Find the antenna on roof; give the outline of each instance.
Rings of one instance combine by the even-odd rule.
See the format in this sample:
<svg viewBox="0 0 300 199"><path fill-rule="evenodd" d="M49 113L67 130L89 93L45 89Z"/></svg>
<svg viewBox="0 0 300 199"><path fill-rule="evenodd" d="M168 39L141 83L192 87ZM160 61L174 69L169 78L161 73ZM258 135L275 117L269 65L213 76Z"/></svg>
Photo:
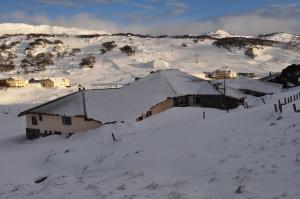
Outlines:
<svg viewBox="0 0 300 199"><path fill-rule="evenodd" d="M85 95L85 88L83 87L80 91L81 95L82 95L83 109L84 113L84 117L87 118L86 104Z"/></svg>

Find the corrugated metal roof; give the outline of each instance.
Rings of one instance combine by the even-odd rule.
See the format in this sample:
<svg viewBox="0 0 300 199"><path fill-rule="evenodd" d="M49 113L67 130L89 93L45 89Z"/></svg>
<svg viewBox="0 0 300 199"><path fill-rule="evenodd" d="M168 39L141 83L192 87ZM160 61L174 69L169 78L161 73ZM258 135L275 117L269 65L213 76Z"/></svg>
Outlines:
<svg viewBox="0 0 300 199"><path fill-rule="evenodd" d="M86 103L87 117L103 122L122 121L134 121L141 114L145 112L154 105L168 98L177 96L199 94L216 95L220 94L209 82L183 72L176 70L165 70L153 73L130 84L118 89L87 90L75 93L29 110L29 112L37 112L64 115L84 115L83 107L82 92L84 93ZM26 110L23 114L26 114Z"/></svg>

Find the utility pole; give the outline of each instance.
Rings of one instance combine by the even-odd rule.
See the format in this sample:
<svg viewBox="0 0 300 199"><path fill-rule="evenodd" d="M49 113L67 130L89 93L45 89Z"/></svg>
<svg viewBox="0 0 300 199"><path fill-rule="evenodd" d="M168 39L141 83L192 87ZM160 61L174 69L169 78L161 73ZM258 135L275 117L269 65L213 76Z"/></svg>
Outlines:
<svg viewBox="0 0 300 199"><path fill-rule="evenodd" d="M80 90L82 96L83 110L85 119L87 119L86 103L85 96L85 88L81 89L83 90Z"/></svg>
<svg viewBox="0 0 300 199"><path fill-rule="evenodd" d="M226 100L226 96L225 98L226 94L226 71L228 68L229 67L225 66L220 70L223 70L223 93L224 105L226 109L228 109L227 107Z"/></svg>

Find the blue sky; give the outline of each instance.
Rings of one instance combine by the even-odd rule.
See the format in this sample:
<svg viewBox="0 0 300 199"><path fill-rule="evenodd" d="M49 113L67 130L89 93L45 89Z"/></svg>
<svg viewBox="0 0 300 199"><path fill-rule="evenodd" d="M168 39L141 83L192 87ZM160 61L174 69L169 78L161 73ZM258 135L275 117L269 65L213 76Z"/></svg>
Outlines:
<svg viewBox="0 0 300 199"><path fill-rule="evenodd" d="M251 32L255 33L259 33L259 29L254 30L256 20L259 27L262 27L262 31L273 31L278 25L278 31L285 31L296 32L300 31L300 27L295 24L295 20L300 19L300 0L0 0L0 22L19 22L35 24L67 25L95 29L107 29L112 32L121 31L149 32L164 33L169 33L189 30L187 23L191 26L201 26L204 28L191 28L189 32L208 31L218 28L226 28L236 32L240 32L238 27L230 28L230 24L224 19L231 20L235 20L235 24L245 25L248 15L252 27ZM268 28L263 28L264 26L259 18L264 19ZM277 21L271 28L269 23L272 22L272 20ZM238 17L244 21L242 22L238 21ZM284 25L287 21L290 26ZM176 30L175 26L179 26Z"/></svg>

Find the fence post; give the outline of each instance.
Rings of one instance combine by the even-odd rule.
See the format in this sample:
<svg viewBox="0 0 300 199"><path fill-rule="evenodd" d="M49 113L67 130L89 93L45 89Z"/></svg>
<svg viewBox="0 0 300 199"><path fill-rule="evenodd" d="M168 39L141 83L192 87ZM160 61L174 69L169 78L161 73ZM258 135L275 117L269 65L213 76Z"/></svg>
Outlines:
<svg viewBox="0 0 300 199"><path fill-rule="evenodd" d="M111 133L112 137L114 141L117 141L114 134L115 133Z"/></svg>
<svg viewBox="0 0 300 199"><path fill-rule="evenodd" d="M206 117L206 113L204 111L203 113L203 119L207 118Z"/></svg>
<svg viewBox="0 0 300 199"><path fill-rule="evenodd" d="M281 103L279 106L279 110L281 114L283 112L283 108L281 107L283 107Z"/></svg>
<svg viewBox="0 0 300 199"><path fill-rule="evenodd" d="M296 105L297 104L293 104L293 108L294 112L297 112Z"/></svg>
<svg viewBox="0 0 300 199"><path fill-rule="evenodd" d="M278 112L277 107L277 106L278 105L274 104L275 113Z"/></svg>
<svg viewBox="0 0 300 199"><path fill-rule="evenodd" d="M284 104L287 104L287 101L285 97L284 100Z"/></svg>
<svg viewBox="0 0 300 199"><path fill-rule="evenodd" d="M264 100L264 98L261 98L263 103L266 104Z"/></svg>

